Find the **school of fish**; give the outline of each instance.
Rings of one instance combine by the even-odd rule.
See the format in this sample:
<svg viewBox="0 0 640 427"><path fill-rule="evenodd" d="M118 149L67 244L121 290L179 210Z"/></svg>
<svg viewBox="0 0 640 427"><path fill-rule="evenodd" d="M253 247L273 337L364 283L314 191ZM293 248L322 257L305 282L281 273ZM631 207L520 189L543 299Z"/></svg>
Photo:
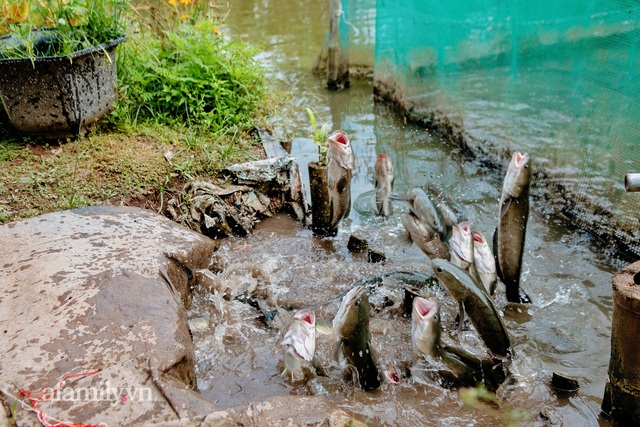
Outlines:
<svg viewBox="0 0 640 427"><path fill-rule="evenodd" d="M369 328L370 306L365 286L356 285L344 295L331 325L336 339L335 357L340 360L354 384L367 391L378 389L384 379L396 383L410 377L417 381L434 380L446 386L472 386L481 382L493 391L507 378L508 372L505 363L511 357L511 341L500 314L492 300L499 280L504 284L507 301L511 303L530 303L530 297L519 287L529 208L529 192L532 174L530 156L526 153L514 152L504 180L498 211L498 222L493 238L493 249L480 231L474 229L462 210L434 185L412 188L405 196L394 193L394 169L390 158L385 154L378 154L374 166L376 213L386 219L393 216L392 202L407 204L407 211L399 214L405 233L404 245L415 244L431 261L433 274L460 306L459 329L463 328L466 315L486 348L489 358L482 359L457 348L441 344L440 302L432 297L414 296L411 307L411 341L415 360L408 370L391 364L384 370L379 367ZM344 131L335 131L328 139L328 180L329 198L332 208L332 225L337 228L340 222L349 215L351 201L350 182L355 161L349 137ZM314 362L316 318L312 310L304 309L294 315L282 340L284 373L295 381L315 375Z"/></svg>

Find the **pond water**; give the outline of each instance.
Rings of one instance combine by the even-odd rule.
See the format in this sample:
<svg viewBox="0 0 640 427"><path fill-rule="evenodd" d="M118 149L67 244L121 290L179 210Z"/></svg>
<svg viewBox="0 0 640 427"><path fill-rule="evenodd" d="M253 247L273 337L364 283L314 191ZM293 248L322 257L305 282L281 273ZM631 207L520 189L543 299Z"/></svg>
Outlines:
<svg viewBox="0 0 640 427"><path fill-rule="evenodd" d="M216 255L222 268L219 278L230 286L255 288L251 296L271 309L313 308L321 320L335 315L342 294L359 279L397 271L414 271L430 274L430 261L414 246L406 248L399 243L403 230L399 215L408 208L398 201L394 206L394 216L383 220L371 214L375 154L386 153L391 157L396 172L395 191L404 192L413 187L434 182L465 210L472 225L490 239L496 226L502 177L478 164L464 160L463 154L436 136L405 123L386 106L373 104L371 82L356 79L349 90L338 92L325 91L323 82L309 73L323 39L328 15L323 2L304 1L290 2L232 0L230 12L223 33L265 46L260 58L266 66L274 87L290 91L293 107L275 118L276 134L293 137L293 154L298 160L308 192L306 164L316 159L316 148L309 137L310 125L304 107L313 107L320 122L327 121L332 129L343 129L350 135L357 159L352 185L353 209L335 238L319 239L285 214L262 222L251 237L225 239ZM515 409L527 411L526 425L596 426L610 424L599 415L610 353L611 275L626 263L605 253L584 234L567 229L563 223L545 216L533 205L526 237L522 284L534 303L523 313L506 312L503 286L493 300L502 313L514 347L510 380L496 392L507 403L503 414ZM335 337L319 334L317 356L326 371L322 383L296 384L281 376L282 331L266 323L261 312L249 304L197 289L189 314L196 347L198 386L204 396L222 407L237 407L276 396L312 394L370 425L500 425L501 420L488 410L462 408L457 391L445 389L434 383L418 384L408 381L396 385L386 382L376 392L364 392L345 381L332 355ZM371 321L373 346L382 364L408 364L411 360L410 321L390 310L375 310ZM443 301L442 315L446 341L481 355L485 350L473 329L458 333L454 327L455 302L442 291L430 291ZM367 239L370 247L386 253L386 263L369 263L364 256L347 251L347 240L352 233ZM553 370L579 378L580 390L572 395L558 395L549 384ZM394 283L386 280L388 296L393 299Z"/></svg>

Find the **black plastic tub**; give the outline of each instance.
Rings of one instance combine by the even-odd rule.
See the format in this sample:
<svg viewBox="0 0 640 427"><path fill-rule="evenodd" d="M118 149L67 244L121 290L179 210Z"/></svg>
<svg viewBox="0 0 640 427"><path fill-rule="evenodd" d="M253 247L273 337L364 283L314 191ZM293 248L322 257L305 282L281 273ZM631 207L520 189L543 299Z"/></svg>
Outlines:
<svg viewBox="0 0 640 427"><path fill-rule="evenodd" d="M113 106L117 98L116 47L127 39L123 36L103 44L64 56L49 56L20 59L0 58L0 97L11 122L20 132L38 138L46 139L73 138L88 132L99 118L113 110ZM12 36L0 37L0 56L5 56L2 52L6 49L14 49L21 43ZM51 33L42 32L38 37L45 38Z"/></svg>

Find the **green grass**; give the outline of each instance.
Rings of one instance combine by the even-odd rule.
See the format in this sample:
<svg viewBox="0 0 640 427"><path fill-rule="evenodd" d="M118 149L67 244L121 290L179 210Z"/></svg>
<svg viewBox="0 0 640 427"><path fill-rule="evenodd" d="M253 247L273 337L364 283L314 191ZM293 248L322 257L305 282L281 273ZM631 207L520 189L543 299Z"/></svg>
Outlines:
<svg viewBox="0 0 640 427"><path fill-rule="evenodd" d="M254 141L245 134L238 134L235 139L227 137L214 141L202 138L194 138L179 131L158 125L140 125L136 130L118 131L100 131L75 141L49 144L28 143L20 145L10 145L5 156L6 160L0 161L0 223L26 218L49 212L92 205L134 205L161 211L172 194L180 190L188 179L213 179L219 169L229 164L255 159L262 156Z"/></svg>
<svg viewBox="0 0 640 427"><path fill-rule="evenodd" d="M202 131L215 133L223 132L232 127L246 129L251 126L254 113L259 107L265 96L264 74L260 64L253 58L257 50L241 42L227 41L215 34L213 23L201 22L194 25L179 25L175 30L163 33L164 37L133 37L121 53L118 63L122 100L118 108L118 119L131 124L150 121L166 125L197 127Z"/></svg>

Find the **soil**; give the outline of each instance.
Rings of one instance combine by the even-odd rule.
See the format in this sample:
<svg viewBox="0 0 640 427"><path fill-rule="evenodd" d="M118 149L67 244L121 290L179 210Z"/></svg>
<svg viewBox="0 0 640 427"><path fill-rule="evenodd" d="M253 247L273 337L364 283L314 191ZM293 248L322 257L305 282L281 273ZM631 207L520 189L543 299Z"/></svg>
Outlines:
<svg viewBox="0 0 640 427"><path fill-rule="evenodd" d="M9 138L0 139L0 224L67 209L88 206L105 205L138 207L165 214L168 200L180 191L188 181L196 179L208 181L213 180L218 170L235 163L266 158L262 146L247 134L236 139L231 155L219 154L229 141L204 141L202 146L191 146L176 133L151 129L141 129L129 132L96 132L73 141L32 141L27 139Z"/></svg>

